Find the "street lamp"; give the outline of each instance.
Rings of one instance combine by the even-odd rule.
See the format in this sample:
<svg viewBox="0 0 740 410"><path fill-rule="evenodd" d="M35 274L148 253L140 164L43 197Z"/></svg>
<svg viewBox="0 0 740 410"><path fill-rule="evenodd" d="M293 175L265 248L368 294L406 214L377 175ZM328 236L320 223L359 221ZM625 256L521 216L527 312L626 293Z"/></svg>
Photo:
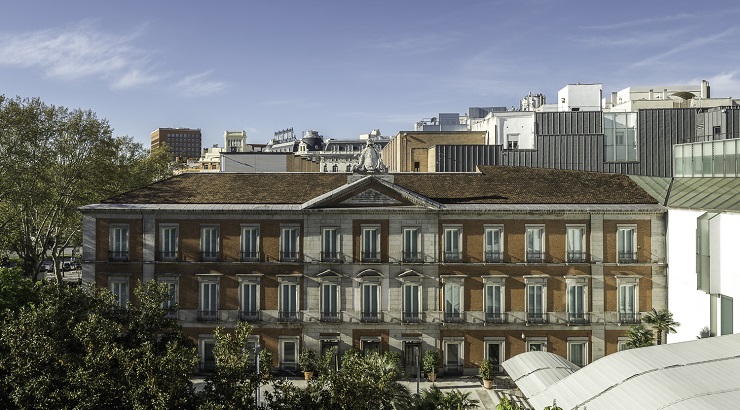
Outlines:
<svg viewBox="0 0 740 410"><path fill-rule="evenodd" d="M421 395L420 394L420 375L421 373L419 363L419 347L414 347L415 356L417 372L417 396Z"/></svg>
<svg viewBox="0 0 740 410"><path fill-rule="evenodd" d="M260 345L258 341L255 348L256 362L256 373L257 377L256 381L257 385L256 394L256 404L258 408L259 408L261 404L260 401L260 389L261 391L260 382Z"/></svg>

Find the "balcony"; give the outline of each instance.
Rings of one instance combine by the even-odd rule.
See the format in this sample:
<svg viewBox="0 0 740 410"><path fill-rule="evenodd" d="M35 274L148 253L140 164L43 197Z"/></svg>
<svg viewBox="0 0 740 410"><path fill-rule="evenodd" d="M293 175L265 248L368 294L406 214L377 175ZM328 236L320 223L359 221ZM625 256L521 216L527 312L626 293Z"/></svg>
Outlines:
<svg viewBox="0 0 740 410"><path fill-rule="evenodd" d="M381 261L379 252L362 252L361 255L361 261L365 263L380 263Z"/></svg>
<svg viewBox="0 0 740 410"><path fill-rule="evenodd" d="M536 251L528 250L526 253L526 262L529 263L543 263L544 261L544 253L541 251Z"/></svg>
<svg viewBox="0 0 740 410"><path fill-rule="evenodd" d="M423 263L423 259L421 253L419 252L404 252L402 256L402 259L404 263Z"/></svg>
<svg viewBox="0 0 740 410"><path fill-rule="evenodd" d="M402 322L405 323L420 323L422 322L421 313L417 312L403 312L402 317Z"/></svg>
<svg viewBox="0 0 740 410"><path fill-rule="evenodd" d="M261 320L260 317L260 311L240 311L238 312L239 316L239 319L246 322L257 322Z"/></svg>
<svg viewBox="0 0 740 410"><path fill-rule="evenodd" d="M158 254L158 260L161 261L177 261L180 259L178 251L160 251Z"/></svg>
<svg viewBox="0 0 740 410"><path fill-rule="evenodd" d="M566 256L568 264L569 263L585 263L586 261L586 257L585 252L581 251L568 251Z"/></svg>
<svg viewBox="0 0 740 410"><path fill-rule="evenodd" d="M635 252L619 252L618 255L618 263L623 264L629 264L636 263L638 262L637 253Z"/></svg>
<svg viewBox="0 0 740 410"><path fill-rule="evenodd" d="M280 254L280 261L285 262L299 262L299 255L297 251L281 251Z"/></svg>
<svg viewBox="0 0 740 410"><path fill-rule="evenodd" d="M260 252L256 251L242 251L240 254L240 261L245 262L258 262L262 259L261 258Z"/></svg>
<svg viewBox="0 0 740 410"><path fill-rule="evenodd" d="M591 323L590 317L590 313L586 312L587 313L581 312L567 312L567 325L586 325Z"/></svg>
<svg viewBox="0 0 740 410"><path fill-rule="evenodd" d="M485 262L488 263L500 263L503 261L502 254L500 251L492 251L488 252L485 252Z"/></svg>
<svg viewBox="0 0 740 410"><path fill-rule="evenodd" d="M449 263L454 263L461 262L461 253L458 251L445 251L443 254L443 258L444 262Z"/></svg>
<svg viewBox="0 0 740 410"><path fill-rule="evenodd" d="M109 251L109 261L124 261L124 262L129 260L129 252L127 251Z"/></svg>
<svg viewBox="0 0 740 410"><path fill-rule="evenodd" d="M197 317L198 321L209 322L214 322L219 321L219 311L217 310L199 310L197 313Z"/></svg>
<svg viewBox="0 0 740 410"><path fill-rule="evenodd" d="M640 313L619 313L618 315L619 323L622 324L640 324L641 322L641 317Z"/></svg>
<svg viewBox="0 0 740 410"><path fill-rule="evenodd" d="M486 312L485 315L485 319L486 323L495 324L504 324L508 322L508 317L507 313L503 312Z"/></svg>
<svg viewBox="0 0 740 410"><path fill-rule="evenodd" d="M463 313L461 312L444 312L443 321L446 323L463 323L464 321Z"/></svg>
<svg viewBox="0 0 740 410"><path fill-rule="evenodd" d="M287 323L296 323L300 321L299 314L299 312L295 311L281 311L279 312L278 313L278 322Z"/></svg>
<svg viewBox="0 0 740 410"><path fill-rule="evenodd" d="M219 252L217 251L202 251L200 256L200 260L203 262L209 262L218 261L219 257Z"/></svg>
<svg viewBox="0 0 740 410"><path fill-rule="evenodd" d="M341 322L341 320L339 312L321 312L320 319L321 322L332 323L337 323Z"/></svg>
<svg viewBox="0 0 740 410"><path fill-rule="evenodd" d="M321 260L322 262L331 263L338 263L342 262L341 254L339 252L335 251L332 251L328 252L321 252Z"/></svg>
<svg viewBox="0 0 740 410"><path fill-rule="evenodd" d="M361 315L361 322L366 323L380 323L384 320L382 320L382 316L380 312L362 312Z"/></svg>
<svg viewBox="0 0 740 410"><path fill-rule="evenodd" d="M549 323L549 315L548 313L538 312L527 312L527 324L545 324Z"/></svg>

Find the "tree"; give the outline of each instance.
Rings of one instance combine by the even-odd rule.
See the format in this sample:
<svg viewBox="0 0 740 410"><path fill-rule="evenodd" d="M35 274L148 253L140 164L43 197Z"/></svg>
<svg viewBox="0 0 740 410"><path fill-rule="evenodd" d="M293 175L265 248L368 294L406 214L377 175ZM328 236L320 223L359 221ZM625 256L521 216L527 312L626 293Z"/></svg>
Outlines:
<svg viewBox="0 0 740 410"><path fill-rule="evenodd" d="M62 275L59 264L64 247L80 243L82 219L77 207L98 202L110 196L140 187L170 175L173 169L166 151L158 150L150 153L129 137L112 137L112 131L106 120L97 118L94 112L47 105L39 99L10 99L0 95L0 170L0 237L0 249L15 252L21 260L24 273L35 281L38 277L40 261L49 258L53 260L56 277L61 281Z"/></svg>
<svg viewBox="0 0 740 410"><path fill-rule="evenodd" d="M628 335L627 347L631 349L632 348L637 348L641 347L652 346L654 341L654 336L653 332L646 328L644 325L640 324L640 325L631 326Z"/></svg>
<svg viewBox="0 0 740 410"><path fill-rule="evenodd" d="M34 291L34 285L32 281L23 275L21 270L17 268L0 268L0 320L7 314L6 312L17 312L21 307L26 305L31 302L37 301L37 295Z"/></svg>
<svg viewBox="0 0 740 410"><path fill-rule="evenodd" d="M472 410L478 408L479 401L470 397L470 392L463 393L459 390L455 389L448 392L443 392L437 385L433 385L428 389L422 390L420 396L416 398L413 408L415 410L436 410L440 409L451 410Z"/></svg>
<svg viewBox="0 0 740 410"><path fill-rule="evenodd" d="M136 289L141 303L139 307L130 305L125 309L116 309L110 291L100 289L43 283L36 284L38 302L24 305L13 315L6 316L0 325L0 407L10 409L67 408L83 409L114 408L151 409L192 408L194 392L191 376L197 362L196 348L174 319L167 319L160 305L168 296L168 288L162 284L152 281Z"/></svg>
<svg viewBox="0 0 740 410"><path fill-rule="evenodd" d="M657 345L661 345L664 335L671 333L676 333L676 327L680 326L680 323L673 320L673 314L666 309L658 311L654 308L646 314L643 320L655 328L656 334Z"/></svg>

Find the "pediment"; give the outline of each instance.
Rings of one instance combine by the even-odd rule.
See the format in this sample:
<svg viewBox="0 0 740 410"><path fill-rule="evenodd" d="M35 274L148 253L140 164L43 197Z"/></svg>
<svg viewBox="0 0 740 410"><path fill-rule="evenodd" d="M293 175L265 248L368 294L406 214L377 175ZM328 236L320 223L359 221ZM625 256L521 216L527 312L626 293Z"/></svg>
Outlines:
<svg viewBox="0 0 740 410"><path fill-rule="evenodd" d="M307 202L302 205L302 209L321 208L357 208L380 207L418 207L438 209L442 206L435 201L403 188L383 179L372 176L368 176L359 180L340 187Z"/></svg>

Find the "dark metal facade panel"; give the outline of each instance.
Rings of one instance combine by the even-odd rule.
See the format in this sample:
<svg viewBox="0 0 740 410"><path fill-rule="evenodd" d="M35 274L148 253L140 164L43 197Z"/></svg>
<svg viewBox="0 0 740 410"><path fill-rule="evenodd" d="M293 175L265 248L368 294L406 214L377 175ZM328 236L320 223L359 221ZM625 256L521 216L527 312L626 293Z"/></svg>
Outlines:
<svg viewBox="0 0 740 410"><path fill-rule="evenodd" d="M536 132L537 135L582 135L599 134L603 133L603 113L600 111L569 111L565 112L540 112L535 114Z"/></svg>

